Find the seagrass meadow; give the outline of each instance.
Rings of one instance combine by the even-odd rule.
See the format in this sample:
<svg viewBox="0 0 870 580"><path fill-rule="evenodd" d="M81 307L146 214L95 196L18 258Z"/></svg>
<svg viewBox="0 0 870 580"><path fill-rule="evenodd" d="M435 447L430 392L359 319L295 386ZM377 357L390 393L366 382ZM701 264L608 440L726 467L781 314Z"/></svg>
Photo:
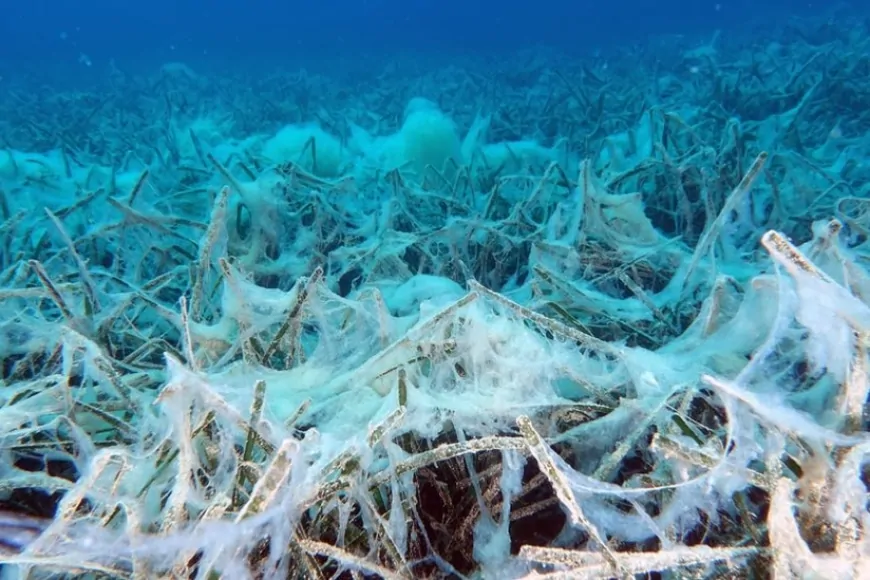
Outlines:
<svg viewBox="0 0 870 580"><path fill-rule="evenodd" d="M0 104L0 552L3 578L264 579L870 578L868 388L870 333L870 31L863 21L834 19L785 22L761 34L662 39L582 58L545 50L431 63L365 60L343 71L207 75L179 62L139 76L114 67L92 89L60 90L34 78L5 79Z"/></svg>

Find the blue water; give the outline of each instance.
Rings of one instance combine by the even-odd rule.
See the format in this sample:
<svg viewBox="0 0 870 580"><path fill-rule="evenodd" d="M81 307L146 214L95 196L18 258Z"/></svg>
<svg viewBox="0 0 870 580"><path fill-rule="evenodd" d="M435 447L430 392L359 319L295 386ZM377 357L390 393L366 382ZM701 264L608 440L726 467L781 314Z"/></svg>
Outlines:
<svg viewBox="0 0 870 580"><path fill-rule="evenodd" d="M733 0L709 1L671 0L593 1L539 0L535 1L385 0L323 0L312 2L268 0L231 1L159 0L154 2L36 0L4 3L0 27L0 66L4 75L26 74L79 79L101 74L111 61L126 71L152 68L168 61L183 61L204 69L240 66L268 69L301 66L316 68L324 62L351 61L360 53L387 56L395 51L447 55L471 51L489 53L548 45L570 52L588 52L629 43L642 43L652 36L678 34L698 37L719 28L727 33L743 34L748 26L777 26L791 17L829 9L831 4L815 0ZM92 65L85 68L83 54Z"/></svg>

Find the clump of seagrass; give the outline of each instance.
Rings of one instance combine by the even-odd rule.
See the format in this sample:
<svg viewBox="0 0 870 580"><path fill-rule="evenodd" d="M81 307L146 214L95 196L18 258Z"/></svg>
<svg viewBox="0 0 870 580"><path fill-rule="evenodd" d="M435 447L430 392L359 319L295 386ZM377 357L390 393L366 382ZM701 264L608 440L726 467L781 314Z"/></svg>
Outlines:
<svg viewBox="0 0 870 580"><path fill-rule="evenodd" d="M178 67L146 80L117 74L101 93L47 95L42 85L22 85L0 96L0 360L0 507L51 520L45 531L0 556L28 577L239 578L627 578L656 571L666 577L868 577L867 480L868 217L860 114L863 76L838 44L867 44L863 23L836 27L800 23L800 41L780 31L777 42L728 35L694 50L675 41L657 51L614 53L605 61L531 57L522 71L465 61L446 72L404 78L400 66L352 89L318 75L208 79ZM442 106L467 133L457 158L415 174L406 166L370 167L340 159L347 172L328 178L318 175L333 154L354 156L370 145L359 134L390 135L405 103L384 96L388 85L451 88ZM311 136L292 159L268 159L259 136L294 121L315 122L342 144L338 153Z"/></svg>

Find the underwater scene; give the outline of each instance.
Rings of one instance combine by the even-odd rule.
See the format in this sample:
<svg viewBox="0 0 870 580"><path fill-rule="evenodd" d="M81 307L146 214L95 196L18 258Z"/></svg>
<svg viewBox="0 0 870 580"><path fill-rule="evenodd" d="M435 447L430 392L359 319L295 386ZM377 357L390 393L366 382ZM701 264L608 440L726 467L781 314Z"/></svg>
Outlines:
<svg viewBox="0 0 870 580"><path fill-rule="evenodd" d="M581 3L338 2L296 4L181 1L146 10L105 1L64 4L44 0L8 7L0 33L0 579L186 580L373 579L870 579L870 161L870 18L849 4L632 2L591 8Z"/></svg>

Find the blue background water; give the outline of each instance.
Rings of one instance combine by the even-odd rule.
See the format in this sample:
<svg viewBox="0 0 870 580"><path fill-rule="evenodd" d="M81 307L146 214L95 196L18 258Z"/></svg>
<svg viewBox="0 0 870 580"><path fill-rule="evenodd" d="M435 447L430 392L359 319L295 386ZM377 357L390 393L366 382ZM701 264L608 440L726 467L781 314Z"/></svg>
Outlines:
<svg viewBox="0 0 870 580"><path fill-rule="evenodd" d="M154 66L173 60L200 66L314 66L323 59L352 59L361 52L380 54L401 50L444 54L459 51L500 51L546 44L573 51L588 51L614 44L643 42L651 34L700 34L718 28L738 31L749 22L776 24L795 14L803 14L831 6L828 2L800 0L632 0L615 1L561 0L357 0L314 0L306 2L291 0L157 0L150 2L115 0L34 0L13 2L5 1L0 22L0 74L11 75L23 71L81 78L104 71L110 59L126 70ZM83 52L94 64L88 72L78 59Z"/></svg>

